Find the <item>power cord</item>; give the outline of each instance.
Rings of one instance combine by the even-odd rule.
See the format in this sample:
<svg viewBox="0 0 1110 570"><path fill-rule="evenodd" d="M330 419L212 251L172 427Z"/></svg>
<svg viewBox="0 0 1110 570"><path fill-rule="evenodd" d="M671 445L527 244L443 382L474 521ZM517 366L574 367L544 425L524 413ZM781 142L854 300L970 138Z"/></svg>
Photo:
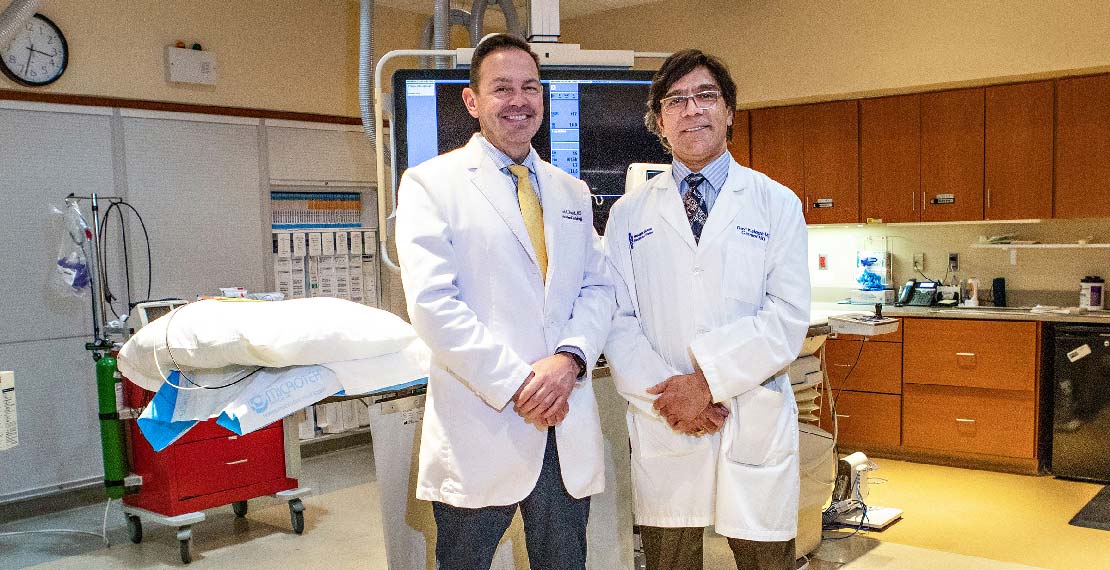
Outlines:
<svg viewBox="0 0 1110 570"><path fill-rule="evenodd" d="M103 282L104 297L112 310L117 315L127 313L119 313L111 301L118 299L111 291L107 276L108 259L107 248L103 247L105 233L111 219L110 215L115 208L120 221L122 239L123 243L124 271L127 295L127 307L128 313L134 305L131 301L130 280L130 273L128 265L128 249L122 207L128 208L138 220L145 240L148 272L146 298L150 298L153 278L151 246L149 235L143 218L133 206L124 200L113 200L104 213L104 221L101 226L97 241L101 244L102 249L99 253L99 273L104 276Z"/></svg>
<svg viewBox="0 0 1110 570"><path fill-rule="evenodd" d="M822 535L822 541L832 541L850 538L860 533L868 520L867 516L868 506L861 498L858 499L849 499L833 502L822 514L822 532L853 528L852 532L845 536L826 537ZM840 516L854 511L860 509L860 516L859 523L855 525L846 525L837 521ZM860 478L856 472L850 475L854 480L855 496L862 497L860 486Z"/></svg>
<svg viewBox="0 0 1110 570"><path fill-rule="evenodd" d="M170 348L168 339L170 326L175 315L187 305L183 305L172 310L164 317L167 319L165 331L164 346L167 353L174 367L170 370L176 370L181 378L193 386L192 387L184 386L179 383L170 382L168 376L163 374L161 365L158 358L158 350L155 346L154 355L155 365L164 382L168 383L178 390L216 390L230 387L239 383L249 378L263 369L264 367L260 366L249 372L240 378L222 385L216 386L207 386L196 383L185 374L180 366L176 361Z"/></svg>

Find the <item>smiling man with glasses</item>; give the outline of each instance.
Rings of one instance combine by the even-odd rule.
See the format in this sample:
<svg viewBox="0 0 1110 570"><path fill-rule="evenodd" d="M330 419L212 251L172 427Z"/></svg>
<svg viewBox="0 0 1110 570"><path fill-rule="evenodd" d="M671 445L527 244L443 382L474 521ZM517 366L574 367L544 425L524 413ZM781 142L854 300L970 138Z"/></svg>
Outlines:
<svg viewBox="0 0 1110 570"><path fill-rule="evenodd" d="M706 526L727 537L739 570L794 570L799 490L797 408L784 369L798 355L809 325L809 285L806 229L799 200L788 188L735 162L727 151L736 105L736 85L721 60L697 50L686 50L668 57L652 81L645 122L673 155L671 175L659 175L623 196L612 208L605 234L606 252L615 277L618 306L605 350L618 391L628 400L635 512L650 570L701 570L702 536Z"/></svg>

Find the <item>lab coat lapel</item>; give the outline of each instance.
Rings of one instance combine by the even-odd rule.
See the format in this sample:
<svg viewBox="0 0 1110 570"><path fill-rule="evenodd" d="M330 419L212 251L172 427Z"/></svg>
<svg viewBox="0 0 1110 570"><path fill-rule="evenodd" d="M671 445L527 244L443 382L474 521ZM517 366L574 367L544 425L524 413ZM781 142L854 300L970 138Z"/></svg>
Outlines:
<svg viewBox="0 0 1110 570"><path fill-rule="evenodd" d="M733 162L729 169L729 173L725 183L718 196L704 226L700 240L703 245L711 242L733 224L732 222L741 209L743 201L744 190L749 178L744 171Z"/></svg>
<svg viewBox="0 0 1110 570"><path fill-rule="evenodd" d="M652 189L654 193L655 209L659 215L677 234L680 239L692 250L697 250L690 224L673 178L668 172L657 176L653 180Z"/></svg>
<svg viewBox="0 0 1110 570"><path fill-rule="evenodd" d="M473 161L470 170L471 182L489 202L523 247L534 264L539 264L526 229L515 194L515 190L506 177L486 154L477 138L472 138L467 149L473 153Z"/></svg>

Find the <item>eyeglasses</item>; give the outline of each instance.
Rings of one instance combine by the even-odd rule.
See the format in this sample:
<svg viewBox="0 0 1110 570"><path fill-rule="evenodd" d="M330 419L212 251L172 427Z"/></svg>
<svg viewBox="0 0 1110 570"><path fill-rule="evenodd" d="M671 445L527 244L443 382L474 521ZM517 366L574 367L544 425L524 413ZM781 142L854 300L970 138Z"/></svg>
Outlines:
<svg viewBox="0 0 1110 570"><path fill-rule="evenodd" d="M670 115L676 114L686 109L689 101L694 101L695 105L699 110L704 111L713 108L721 96L721 92L717 90L709 90L696 93L692 95L677 95L661 99L660 102L664 113Z"/></svg>

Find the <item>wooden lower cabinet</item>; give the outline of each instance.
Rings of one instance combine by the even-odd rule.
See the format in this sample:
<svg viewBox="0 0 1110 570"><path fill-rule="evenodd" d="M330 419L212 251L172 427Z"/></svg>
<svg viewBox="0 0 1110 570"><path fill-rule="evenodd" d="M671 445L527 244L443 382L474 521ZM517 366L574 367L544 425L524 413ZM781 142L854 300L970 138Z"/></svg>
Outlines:
<svg viewBox="0 0 1110 570"><path fill-rule="evenodd" d="M1042 326L1035 322L974 320L902 317L898 334L867 338L843 335L825 341L825 363L832 401L822 407L821 427L832 432L834 405L841 453L860 450L874 456L1028 473L1038 472L1040 459L1041 406Z"/></svg>
<svg viewBox="0 0 1110 570"><path fill-rule="evenodd" d="M1034 391L990 390L960 387L907 384L904 388L903 445L910 448L1034 459L1036 432Z"/></svg>
<svg viewBox="0 0 1110 570"><path fill-rule="evenodd" d="M899 394L902 390L902 344L898 343L851 340L829 339L825 347L826 367L830 385L834 391L844 390Z"/></svg>
<svg viewBox="0 0 1110 570"><path fill-rule="evenodd" d="M931 461L1036 473L1039 466L1038 448L1041 384L1042 326L1035 322L918 318L904 318L902 445L907 456L927 458Z"/></svg>
<svg viewBox="0 0 1110 570"><path fill-rule="evenodd" d="M899 447L901 436L901 396L894 394L884 394L849 391L841 391L835 398L835 410L838 434L838 445L844 450L866 449L874 447L895 448ZM820 426L831 433L834 429L830 406L824 406Z"/></svg>

